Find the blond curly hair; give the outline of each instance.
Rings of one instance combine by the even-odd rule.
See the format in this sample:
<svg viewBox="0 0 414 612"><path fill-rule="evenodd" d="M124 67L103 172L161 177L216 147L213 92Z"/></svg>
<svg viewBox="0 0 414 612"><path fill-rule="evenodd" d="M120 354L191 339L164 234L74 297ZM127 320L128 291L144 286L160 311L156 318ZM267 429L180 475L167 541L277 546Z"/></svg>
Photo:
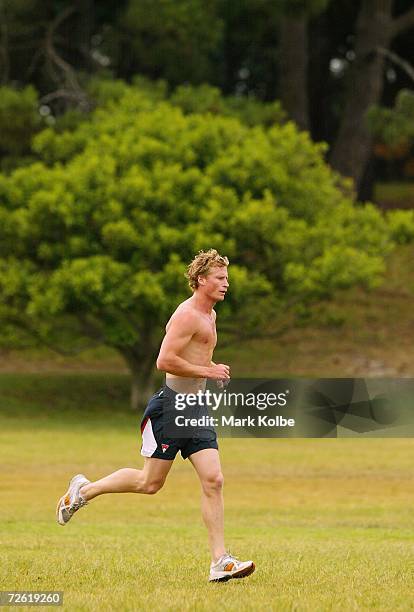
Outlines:
<svg viewBox="0 0 414 612"><path fill-rule="evenodd" d="M200 251L194 258L188 266L186 276L190 287L193 291L199 287L198 278L200 276L207 276L210 271L213 267L226 267L230 264L228 258L219 254L217 250L213 249L209 249L208 251Z"/></svg>

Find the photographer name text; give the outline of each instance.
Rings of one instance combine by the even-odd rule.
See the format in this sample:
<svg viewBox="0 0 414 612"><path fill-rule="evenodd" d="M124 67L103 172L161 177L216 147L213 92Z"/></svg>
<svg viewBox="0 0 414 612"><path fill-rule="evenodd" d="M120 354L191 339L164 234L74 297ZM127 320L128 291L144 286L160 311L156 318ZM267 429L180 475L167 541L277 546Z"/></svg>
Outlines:
<svg viewBox="0 0 414 612"><path fill-rule="evenodd" d="M288 418L278 415L274 417L268 417L267 415L251 416L240 418L233 416L229 416L221 415L221 417L203 416L199 418L187 418L182 415L175 417L175 425L179 427L217 427L221 424L221 427L239 427L243 428L250 427L295 427L295 418Z"/></svg>

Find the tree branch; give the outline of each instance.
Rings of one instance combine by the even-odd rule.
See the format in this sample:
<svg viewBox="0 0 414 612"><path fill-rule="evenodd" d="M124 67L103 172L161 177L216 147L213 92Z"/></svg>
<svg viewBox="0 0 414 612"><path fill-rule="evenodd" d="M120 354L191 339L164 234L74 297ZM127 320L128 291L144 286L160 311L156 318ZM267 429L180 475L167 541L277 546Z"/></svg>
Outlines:
<svg viewBox="0 0 414 612"><path fill-rule="evenodd" d="M29 336L33 338L40 344L60 355L66 357L72 357L78 355L85 350L99 346L101 343L96 342L86 346L76 349L70 350L62 348L48 341L35 329L25 322L24 322L17 318L9 317L8 316L7 321L23 331Z"/></svg>
<svg viewBox="0 0 414 612"><path fill-rule="evenodd" d="M409 77L414 81L414 67L410 63L399 56L395 53L389 50L382 47L377 47L376 51L381 55L387 58L404 70Z"/></svg>
<svg viewBox="0 0 414 612"><path fill-rule="evenodd" d="M45 48L46 55L49 59L52 66L54 65L60 70L63 77L64 86L59 88L56 92L48 93L49 101L59 98L73 99L77 100L78 105L89 111L90 105L88 97L79 84L76 73L72 66L61 57L57 52L54 43L54 39L56 31L65 20L73 14L76 10L74 6L69 6L56 17L51 23L46 33ZM57 84L61 84L62 80L56 72L52 71L52 77Z"/></svg>
<svg viewBox="0 0 414 612"><path fill-rule="evenodd" d="M398 17L393 19L392 26L391 25L392 36L395 37L404 32L408 29L414 27L414 7Z"/></svg>
<svg viewBox="0 0 414 612"><path fill-rule="evenodd" d="M68 89L62 88L45 95L39 99L39 103L46 104L57 99L66 99L78 101L80 100L79 93Z"/></svg>
<svg viewBox="0 0 414 612"><path fill-rule="evenodd" d="M76 317L80 325L82 332L87 336L95 340L97 344L104 344L105 340L101 328L97 325L96 321L91 321L90 317L82 313L78 313Z"/></svg>
<svg viewBox="0 0 414 612"><path fill-rule="evenodd" d="M33 55L26 73L25 78L26 81L29 80L37 66L38 63L40 59L44 54L44 50L40 47L41 48L37 48Z"/></svg>

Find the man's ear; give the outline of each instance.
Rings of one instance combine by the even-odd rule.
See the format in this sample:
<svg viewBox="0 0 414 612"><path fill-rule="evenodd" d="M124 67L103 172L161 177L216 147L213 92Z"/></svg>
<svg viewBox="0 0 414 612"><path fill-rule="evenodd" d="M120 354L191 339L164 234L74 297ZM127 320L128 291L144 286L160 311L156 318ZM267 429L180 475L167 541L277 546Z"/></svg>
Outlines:
<svg viewBox="0 0 414 612"><path fill-rule="evenodd" d="M205 277L201 276L199 276L197 280L198 280L198 284L201 285L205 285L206 281Z"/></svg>

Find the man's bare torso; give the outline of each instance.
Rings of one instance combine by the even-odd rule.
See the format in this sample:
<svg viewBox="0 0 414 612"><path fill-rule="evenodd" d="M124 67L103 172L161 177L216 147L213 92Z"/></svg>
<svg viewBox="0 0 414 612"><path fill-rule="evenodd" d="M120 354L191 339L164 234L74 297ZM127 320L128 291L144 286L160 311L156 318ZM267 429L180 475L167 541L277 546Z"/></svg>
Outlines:
<svg viewBox="0 0 414 612"><path fill-rule="evenodd" d="M186 311L193 315L196 314L197 318L197 328L195 332L188 343L182 351L180 357L195 365L208 366L212 363L213 352L217 342L216 325L216 314L214 310L210 314L201 312L194 307L190 298L180 304L169 320L166 326L166 332L168 332L169 328L177 313L184 314ZM166 372L166 384L176 392L185 393L195 393L199 390L205 390L206 378L192 378L179 376Z"/></svg>

